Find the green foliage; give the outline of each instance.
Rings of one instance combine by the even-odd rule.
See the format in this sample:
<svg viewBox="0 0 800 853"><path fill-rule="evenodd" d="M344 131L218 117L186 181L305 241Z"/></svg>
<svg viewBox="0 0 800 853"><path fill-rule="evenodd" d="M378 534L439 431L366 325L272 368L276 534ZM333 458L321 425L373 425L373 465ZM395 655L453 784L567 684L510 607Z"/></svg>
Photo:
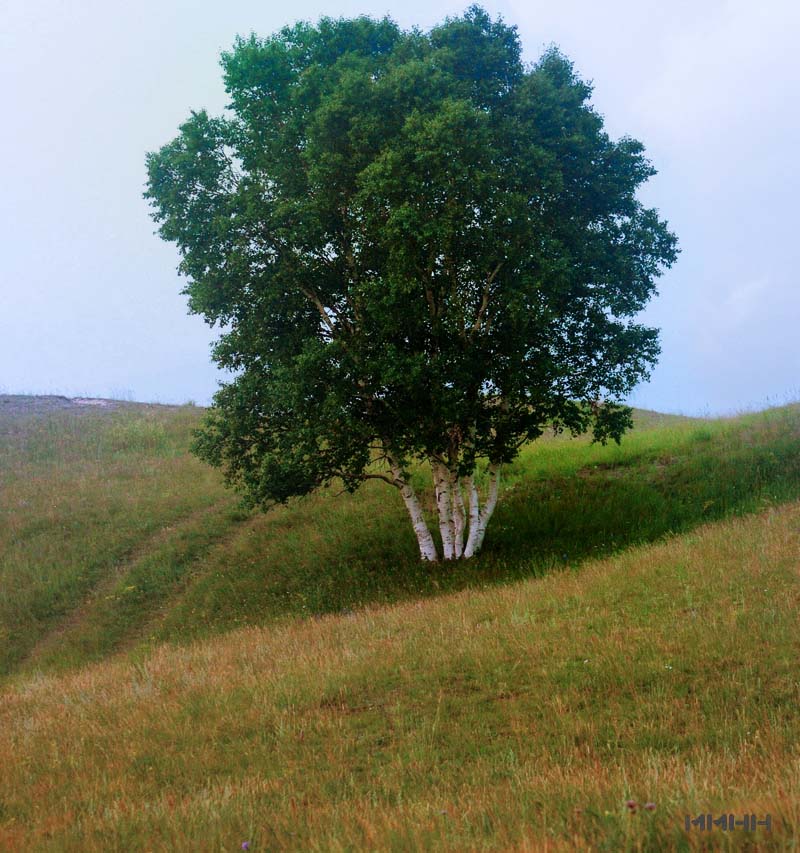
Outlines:
<svg viewBox="0 0 800 853"><path fill-rule="evenodd" d="M533 68L523 66L517 32L476 6L427 32L400 30L390 19L330 19L288 27L268 38L240 38L222 60L231 113L219 119L193 112L174 141L148 156L148 192L162 236L179 246L190 309L224 330L213 351L216 362L236 375L215 397L215 410L195 443L201 457L224 468L229 482L242 487L254 504L266 505L310 492L338 475L352 491L362 482L376 445L403 460L443 457L452 471L468 476L480 457L505 463L549 425L579 433L593 428L596 440L618 439L630 423L630 412L620 403L658 357L657 331L632 321L655 292L655 279L677 257L676 241L664 222L638 202L634 193L654 171L635 139L611 140L589 102L591 88L557 50L549 50Z"/></svg>

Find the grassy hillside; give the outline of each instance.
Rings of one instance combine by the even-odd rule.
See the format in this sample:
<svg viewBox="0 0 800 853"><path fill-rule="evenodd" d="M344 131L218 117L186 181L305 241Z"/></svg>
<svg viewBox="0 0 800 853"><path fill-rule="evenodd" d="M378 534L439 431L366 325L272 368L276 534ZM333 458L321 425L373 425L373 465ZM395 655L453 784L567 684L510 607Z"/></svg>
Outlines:
<svg viewBox="0 0 800 853"><path fill-rule="evenodd" d="M800 409L794 406L728 420L702 421L637 412L636 428L619 446L592 446L585 440L543 439L528 448L504 476L504 490L481 557L461 567L419 565L416 545L398 494L374 480L353 498L331 490L263 515L244 512L214 472L186 453L190 433L203 413L196 408L125 405L108 411L74 407L29 415L0 406L0 673L51 671L106 658L112 652L144 650L162 641L191 639L239 626L329 613L541 575L706 522L800 497Z"/></svg>
<svg viewBox="0 0 800 853"><path fill-rule="evenodd" d="M637 412L635 429L618 448L552 436L529 447L506 473L502 496L481 557L463 566L422 566L398 495L375 481L353 498L331 490L265 515L244 513L213 472L185 453L190 434L203 412L193 407L124 406L97 409L0 406L0 825L0 849L70 851L117 850L254 850L549 850L796 849L800 816L800 688L796 675L800 646L800 408L793 406L727 420L703 421ZM684 816L700 813L771 816L771 832L684 832Z"/></svg>
<svg viewBox="0 0 800 853"><path fill-rule="evenodd" d="M66 675L19 678L5 688L0 705L0 845L9 850L81 851L234 851L247 841L251 851L472 850L796 850L800 820L800 689L798 685L800 502L702 526L692 532L563 571L513 584L264 628L249 628L186 647L163 646L136 663L119 659ZM700 813L771 816L771 831L683 831L685 816Z"/></svg>

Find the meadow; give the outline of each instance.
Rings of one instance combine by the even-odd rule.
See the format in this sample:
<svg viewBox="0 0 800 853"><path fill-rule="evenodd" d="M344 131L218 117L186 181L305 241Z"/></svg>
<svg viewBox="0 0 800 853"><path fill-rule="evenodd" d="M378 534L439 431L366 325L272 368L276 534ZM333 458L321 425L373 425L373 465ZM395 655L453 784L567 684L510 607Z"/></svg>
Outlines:
<svg viewBox="0 0 800 853"><path fill-rule="evenodd" d="M235 850L248 841L251 850L551 850L796 849L800 806L800 686L797 678L800 545L800 406L788 406L728 419L703 420L636 412L636 427L618 448L560 436L536 441L505 472L502 496L480 558L462 565L421 565L402 504L394 491L374 480L352 497L332 489L263 514L245 512L217 475L185 451L200 408L131 405L107 411L4 418L0 426L0 844L11 850ZM685 831L684 816L698 812L771 815L770 831Z"/></svg>

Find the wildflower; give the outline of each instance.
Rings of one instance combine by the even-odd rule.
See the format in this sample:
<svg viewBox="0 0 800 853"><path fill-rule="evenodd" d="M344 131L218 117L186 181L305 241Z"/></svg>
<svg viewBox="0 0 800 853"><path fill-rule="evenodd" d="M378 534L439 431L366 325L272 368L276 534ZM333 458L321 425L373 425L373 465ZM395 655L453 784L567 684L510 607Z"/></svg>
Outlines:
<svg viewBox="0 0 800 853"><path fill-rule="evenodd" d="M656 804L652 802L649 802L644 805L644 809L650 811L654 811L656 808Z"/></svg>
<svg viewBox="0 0 800 853"><path fill-rule="evenodd" d="M250 849L250 842L248 841L243 841L241 845L241 849L246 851Z"/></svg>
<svg viewBox="0 0 800 853"><path fill-rule="evenodd" d="M627 801L626 802L626 806L628 810L632 813L636 811L638 803L634 800L629 800Z"/></svg>

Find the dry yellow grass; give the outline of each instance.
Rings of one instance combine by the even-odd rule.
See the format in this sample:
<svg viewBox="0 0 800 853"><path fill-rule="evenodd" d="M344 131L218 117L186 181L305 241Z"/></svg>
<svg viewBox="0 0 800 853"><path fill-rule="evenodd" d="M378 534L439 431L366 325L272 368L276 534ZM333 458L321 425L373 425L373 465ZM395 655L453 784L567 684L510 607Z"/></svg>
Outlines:
<svg viewBox="0 0 800 853"><path fill-rule="evenodd" d="M800 817L800 694L797 664L800 647L800 503L707 526L683 536L527 582L259 629L247 629L187 647L160 647L137 663L116 660L62 676L18 677L0 693L0 843L8 850L236 850L247 840L251 850L635 850L794 849ZM772 815L772 832L684 832L684 815L699 812ZM627 812L627 799L657 804L654 811Z"/></svg>

